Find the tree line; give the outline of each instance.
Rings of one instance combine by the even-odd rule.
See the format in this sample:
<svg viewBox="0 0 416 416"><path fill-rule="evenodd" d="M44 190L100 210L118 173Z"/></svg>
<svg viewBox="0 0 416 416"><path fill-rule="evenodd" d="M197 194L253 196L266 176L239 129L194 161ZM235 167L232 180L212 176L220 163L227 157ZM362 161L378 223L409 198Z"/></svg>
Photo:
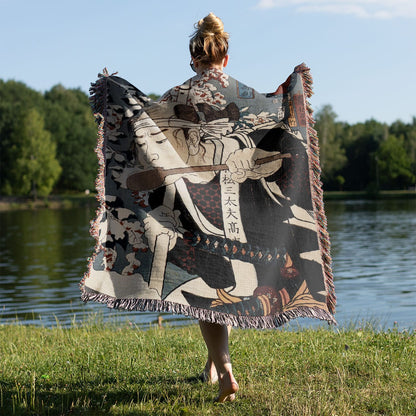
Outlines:
<svg viewBox="0 0 416 416"><path fill-rule="evenodd" d="M380 190L392 190L407 189L415 184L416 174L416 117L413 117L411 124L398 120L389 125L372 119L362 123L350 124L337 120L337 115L329 104L319 110L315 116L316 121L315 128L317 130L320 143L320 157L322 172L322 181L326 190L340 190L376 192Z"/></svg>
<svg viewBox="0 0 416 416"><path fill-rule="evenodd" d="M37 92L21 82L0 80L0 195L20 195L47 196L53 191L59 192L70 191L82 191L93 188L97 169L97 159L94 152L96 141L96 126L90 109L88 96L79 89L67 89L58 84L44 93Z"/></svg>
<svg viewBox="0 0 416 416"><path fill-rule="evenodd" d="M21 82L0 80L0 195L17 195L46 196L53 192L82 191L93 188L98 167L95 151L97 130L89 104L89 96L79 89L68 89L58 84L42 94ZM326 105L315 114L317 132L320 139L320 155L324 190L359 190L376 191L382 189L405 189L414 184L416 175L416 117L409 124L398 120L390 125L373 120L351 125L337 120L337 116L330 105Z"/></svg>

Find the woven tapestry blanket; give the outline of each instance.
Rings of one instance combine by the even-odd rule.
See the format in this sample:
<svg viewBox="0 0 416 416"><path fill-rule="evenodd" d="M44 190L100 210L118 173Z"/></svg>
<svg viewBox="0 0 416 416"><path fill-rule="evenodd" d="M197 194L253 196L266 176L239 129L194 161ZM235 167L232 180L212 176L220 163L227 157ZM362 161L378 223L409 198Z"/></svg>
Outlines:
<svg viewBox="0 0 416 416"><path fill-rule="evenodd" d="M218 69L209 69L170 90L155 102L124 79L105 71L91 87L91 101L99 126L97 152L100 167L97 179L99 207L90 231L96 240L96 246L81 284L82 299L101 302L112 308L132 310L173 312L212 322L248 328L275 328L295 317L314 317L334 323L335 298L320 178L318 139L313 128L312 112L307 100L312 93L309 69L302 63L274 93L261 94Z"/></svg>

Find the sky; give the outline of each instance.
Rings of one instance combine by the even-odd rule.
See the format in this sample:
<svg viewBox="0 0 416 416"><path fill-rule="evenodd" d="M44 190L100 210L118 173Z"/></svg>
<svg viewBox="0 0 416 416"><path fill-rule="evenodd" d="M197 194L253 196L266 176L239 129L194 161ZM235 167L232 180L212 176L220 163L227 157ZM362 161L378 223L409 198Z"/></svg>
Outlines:
<svg viewBox="0 0 416 416"><path fill-rule="evenodd" d="M189 37L194 31L194 23L211 12L222 18L226 30L230 35L230 60L225 72L260 92L273 92L289 76L295 66L304 62L310 67L314 83L314 95L309 99L315 111L327 104L331 105L339 120L353 124L373 118L381 122L390 123L400 119L408 124L416 115L415 97L416 93L416 0L212 0L208 1L186 0L73 0L69 1L49 0L0 0L0 79L21 81L33 89L43 92L58 84L88 92L89 87L104 67L129 81L144 92L161 94L173 86L181 83L193 75L189 65Z"/></svg>

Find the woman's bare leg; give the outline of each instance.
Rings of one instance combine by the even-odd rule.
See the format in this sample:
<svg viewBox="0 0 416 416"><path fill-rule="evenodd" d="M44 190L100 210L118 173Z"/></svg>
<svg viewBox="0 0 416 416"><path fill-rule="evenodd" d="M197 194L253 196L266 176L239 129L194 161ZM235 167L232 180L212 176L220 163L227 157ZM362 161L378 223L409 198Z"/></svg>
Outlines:
<svg viewBox="0 0 416 416"><path fill-rule="evenodd" d="M212 363L213 361L218 376L219 386L219 394L216 401L221 402L234 400L235 396L234 393L238 391L238 385L233 375L229 352L228 342L229 328L225 325L215 324L202 321L199 321L201 332L207 346L208 352L208 360L207 364L212 374Z"/></svg>
<svg viewBox="0 0 416 416"><path fill-rule="evenodd" d="M201 377L203 380L211 384L215 384L218 380L218 376L216 368L211 356L208 350L208 356L207 361L202 374ZM228 337L229 336L231 331L232 326L227 326Z"/></svg>
<svg viewBox="0 0 416 416"><path fill-rule="evenodd" d="M215 384L218 380L218 376L217 371L215 367L215 365L212 359L208 353L208 358L205 366L203 372L200 377L202 380L211 384Z"/></svg>

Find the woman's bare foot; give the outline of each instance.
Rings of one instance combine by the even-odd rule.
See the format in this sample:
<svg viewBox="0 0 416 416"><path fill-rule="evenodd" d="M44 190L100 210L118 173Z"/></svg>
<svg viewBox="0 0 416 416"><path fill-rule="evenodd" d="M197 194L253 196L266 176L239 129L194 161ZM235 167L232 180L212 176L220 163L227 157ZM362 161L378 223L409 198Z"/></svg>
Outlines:
<svg viewBox="0 0 416 416"><path fill-rule="evenodd" d="M215 401L219 403L223 403L229 401L233 401L235 398L235 393L238 391L239 387L232 373L230 371L219 377L219 394Z"/></svg>

